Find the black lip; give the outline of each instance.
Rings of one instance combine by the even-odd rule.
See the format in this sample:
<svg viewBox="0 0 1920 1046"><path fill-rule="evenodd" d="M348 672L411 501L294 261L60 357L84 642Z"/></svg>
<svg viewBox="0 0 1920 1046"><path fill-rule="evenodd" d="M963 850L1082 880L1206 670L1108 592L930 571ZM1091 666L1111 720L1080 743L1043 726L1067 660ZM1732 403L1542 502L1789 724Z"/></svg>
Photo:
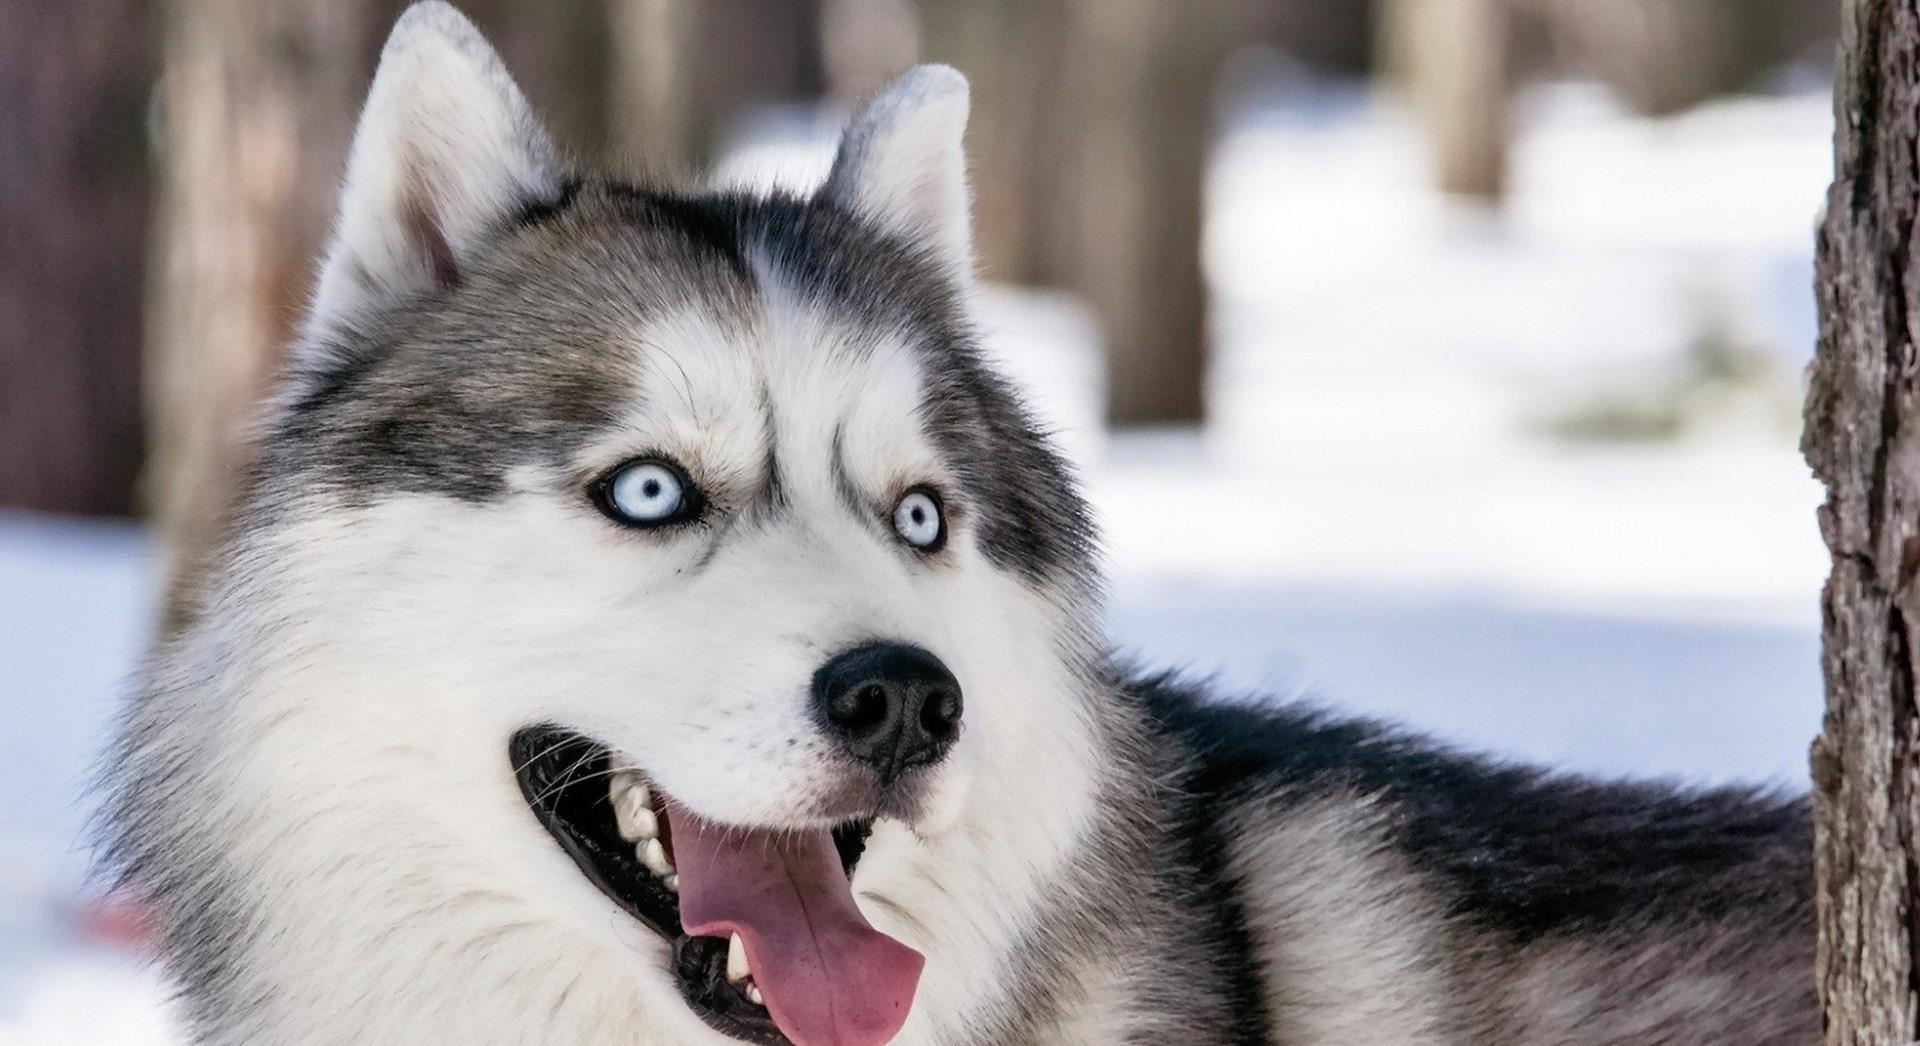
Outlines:
<svg viewBox="0 0 1920 1046"><path fill-rule="evenodd" d="M675 943L674 969L683 995L690 1007L708 1026L725 1035L762 1046L789 1046L790 1040L781 1033L766 1009L750 1002L725 976L728 942L712 937L692 937L683 935Z"/></svg>
<svg viewBox="0 0 1920 1046"><path fill-rule="evenodd" d="M673 971L683 997L695 1014L718 1032L743 1041L774 1046L789 1043L763 1008L752 1003L725 977L726 942L718 938L689 936L683 932L676 895L641 865L617 830L605 780L611 765L610 749L572 730L547 724L520 729L509 741L508 753L520 790L533 813L589 881L622 908L673 946ZM833 833L845 870L850 877L871 831L871 820L859 820L837 827Z"/></svg>
<svg viewBox="0 0 1920 1046"><path fill-rule="evenodd" d="M519 730L510 741L509 753L523 797L544 826L589 880L630 914L669 941L683 936L676 897L637 861L632 848L618 834L605 784L610 765L608 749L577 733L548 726Z"/></svg>

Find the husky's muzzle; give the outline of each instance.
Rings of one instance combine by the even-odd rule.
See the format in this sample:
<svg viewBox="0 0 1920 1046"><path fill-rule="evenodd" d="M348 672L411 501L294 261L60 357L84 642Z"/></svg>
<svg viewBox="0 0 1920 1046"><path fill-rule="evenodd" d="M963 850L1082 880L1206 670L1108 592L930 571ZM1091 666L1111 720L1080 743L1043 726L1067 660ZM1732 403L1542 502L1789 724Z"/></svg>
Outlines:
<svg viewBox="0 0 1920 1046"><path fill-rule="evenodd" d="M509 757L529 807L586 877L619 906L673 944L672 971L689 1006L715 1030L749 1042L806 1046L868 1046L892 1039L906 1019L923 962L921 955L870 927L853 901L850 880L876 816L911 817L924 771L942 761L959 736L963 706L959 684L938 659L919 647L876 642L841 653L814 673L811 697L815 719L849 765L848 782L833 802L840 824L831 830L712 823L660 791L623 755L574 731L549 724L522 729L509 742Z"/></svg>

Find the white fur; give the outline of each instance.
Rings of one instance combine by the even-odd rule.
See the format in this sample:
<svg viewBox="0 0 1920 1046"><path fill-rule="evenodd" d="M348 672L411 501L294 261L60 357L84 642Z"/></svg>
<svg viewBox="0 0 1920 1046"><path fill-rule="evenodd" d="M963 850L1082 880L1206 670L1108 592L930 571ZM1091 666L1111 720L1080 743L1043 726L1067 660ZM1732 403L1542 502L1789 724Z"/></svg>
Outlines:
<svg viewBox="0 0 1920 1046"><path fill-rule="evenodd" d="M522 206L553 197L561 178L554 149L493 49L458 11L437 0L412 6L401 16L382 52L380 64L354 136L334 232L317 287L306 342L324 353L329 329L393 299L430 290L443 275L436 268L448 259L457 265L500 218Z"/></svg>
<svg viewBox="0 0 1920 1046"><path fill-rule="evenodd" d="M1447 1046L1454 1041L1446 1022L1448 938L1443 905L1388 843L1380 823L1385 814L1367 799L1343 794L1306 801L1282 793L1267 800L1280 816L1258 804L1241 813L1231 835L1238 840L1232 869L1243 883L1250 924L1262 930L1258 945L1273 1023L1290 1041L1315 1046Z"/></svg>
<svg viewBox="0 0 1920 1046"><path fill-rule="evenodd" d="M206 816L276 926L249 957L250 975L271 986L240 1038L255 1042L722 1042L692 1016L668 978L668 948L587 882L532 817L511 776L504 740L527 723L558 721L620 748L676 797L708 817L740 824L804 825L814 791L835 772L807 715L809 675L830 655L866 637L916 642L946 660L968 695L967 729L945 765L923 824L879 824L853 885L874 924L927 954L927 968L902 1043L935 1043L996 998L1006 958L1092 814L1092 729L1064 693L1079 685L1059 656L1071 626L1056 603L990 566L962 522L940 567L920 565L878 526L903 484L946 478L918 423L919 374L905 347L855 333L775 292L767 310L733 330L688 312L633 332L650 391L615 435L580 452L584 473L643 452L672 452L717 502L756 490L769 439L780 457L790 510L764 521L738 520L709 564L691 572L702 542L627 533L592 512L571 477L523 469L504 503L478 507L430 496L391 497L359 510L315 498L294 524L244 548L216 605L246 605L261 626L238 635L218 618L187 641L218 647L174 660L231 666L212 686L221 698L179 711L180 729L220 731L224 804ZM828 468L837 427L847 476L871 498L873 521L845 506ZM754 388L768 389L778 429L767 433Z"/></svg>
<svg viewBox="0 0 1920 1046"><path fill-rule="evenodd" d="M561 469L516 471L507 497L483 506L427 495L390 496L356 507L324 491L297 492L290 516L233 547L206 616L159 657L149 746L215 755L184 834L218 853L272 925L252 938L241 978L257 996L215 1039L231 1043L502 1042L721 1043L683 1004L669 974L669 947L580 876L518 794L505 742L527 724L559 722L619 749L679 801L717 821L788 828L827 823L813 805L838 770L808 712L810 675L836 652L871 638L917 643L946 661L967 695L966 730L940 768L918 824L879 823L853 883L868 917L928 958L903 1043L936 1043L987 1020L1014 946L1094 815L1094 728L1071 692L1086 684L1067 664L1084 626L1056 599L1000 572L979 549L962 500L942 563L922 563L890 533L892 504L909 485L953 480L923 432L919 364L898 337L847 327L760 268L761 307L723 319L690 307L630 331L641 396L616 427ZM403 296L431 291L504 213L556 190L554 153L491 49L451 7L431 2L408 10L387 45L359 129L307 340L323 355L331 330ZM965 271L969 250L961 144L966 84L952 69L921 67L857 117L826 191ZM578 481L640 454L671 454L725 513L724 533L674 537L625 531L596 514ZM756 515L747 503L764 488L769 446L779 458L785 509ZM1092 1042L1110 1025L1092 1016L1077 1023ZM849 508L841 478L866 500Z"/></svg>
<svg viewBox="0 0 1920 1046"><path fill-rule="evenodd" d="M847 129L825 185L825 194L905 239L931 247L962 279L972 276L970 207L962 140L969 109L969 91L965 77L947 65L922 65L908 72L890 88L863 106Z"/></svg>

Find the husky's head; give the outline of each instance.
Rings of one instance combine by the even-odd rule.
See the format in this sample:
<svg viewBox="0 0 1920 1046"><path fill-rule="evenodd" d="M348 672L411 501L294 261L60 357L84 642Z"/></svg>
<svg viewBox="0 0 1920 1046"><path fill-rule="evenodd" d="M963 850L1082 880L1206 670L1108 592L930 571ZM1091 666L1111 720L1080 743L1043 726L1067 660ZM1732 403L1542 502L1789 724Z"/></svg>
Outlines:
<svg viewBox="0 0 1920 1046"><path fill-rule="evenodd" d="M136 867L201 852L207 880L251 885L219 901L176 883L162 903L192 985L270 1033L291 1014L334 1030L462 1025L540 1018L562 1039L639 1026L670 1042L721 1032L748 1040L877 1044L903 1028L985 1020L970 1008L1020 974L1006 958L1091 813L1098 714L1089 704L1090 533L1072 481L971 345L969 229L961 142L968 88L950 68L920 67L857 113L823 187L811 196L683 195L569 174L488 45L450 7L413 8L388 43L352 148L346 187L308 330L268 423L258 474L197 625L165 653L130 733L127 834ZM177 693L212 687L218 710L192 712Z"/></svg>

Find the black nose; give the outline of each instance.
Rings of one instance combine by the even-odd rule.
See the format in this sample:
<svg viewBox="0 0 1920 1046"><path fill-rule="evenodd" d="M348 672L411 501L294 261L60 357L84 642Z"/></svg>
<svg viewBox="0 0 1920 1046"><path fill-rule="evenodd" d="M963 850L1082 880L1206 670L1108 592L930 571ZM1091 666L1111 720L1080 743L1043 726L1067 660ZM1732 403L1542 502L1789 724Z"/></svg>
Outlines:
<svg viewBox="0 0 1920 1046"><path fill-rule="evenodd" d="M909 769L938 763L959 735L963 707L960 685L938 658L920 647L890 643L874 643L853 648L833 658L815 673L812 686L815 708L825 730L840 743L845 752L878 771L884 781L891 782Z"/></svg>

